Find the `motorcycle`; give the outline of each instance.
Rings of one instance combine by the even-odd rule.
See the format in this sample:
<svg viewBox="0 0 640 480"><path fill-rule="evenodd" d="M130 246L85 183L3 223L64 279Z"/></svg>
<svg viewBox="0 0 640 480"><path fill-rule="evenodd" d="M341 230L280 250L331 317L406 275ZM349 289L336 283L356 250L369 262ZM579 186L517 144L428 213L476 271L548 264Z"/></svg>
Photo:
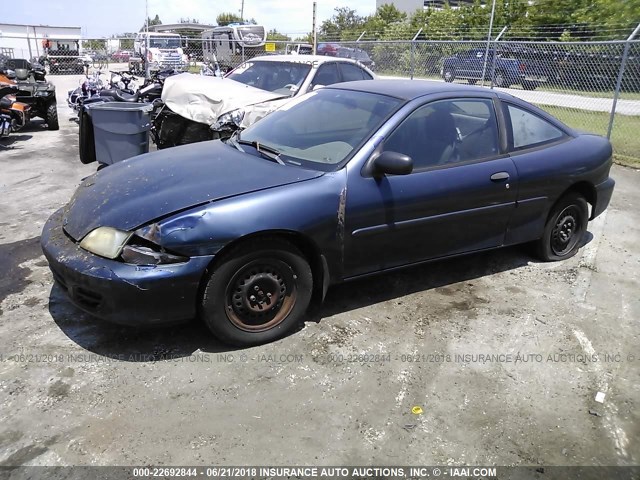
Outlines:
<svg viewBox="0 0 640 480"><path fill-rule="evenodd" d="M59 126L56 101L55 86L45 78L46 73L43 66L39 64L30 62L24 59L13 59L7 62L13 69L18 90L16 94L18 101L31 105L31 117L39 117L44 119L49 130L58 130Z"/></svg>
<svg viewBox="0 0 640 480"><path fill-rule="evenodd" d="M0 137L4 137L8 136L10 132L16 132L23 128L30 120L30 106L24 103L16 101L17 86L4 83L0 76L0 113L2 117L0 124Z"/></svg>
<svg viewBox="0 0 640 480"><path fill-rule="evenodd" d="M88 99L98 96L100 91L106 88L106 82L101 78L102 72L101 70L96 70L91 75L87 74L76 89L69 90L68 93L67 103L75 112L79 112L81 104Z"/></svg>

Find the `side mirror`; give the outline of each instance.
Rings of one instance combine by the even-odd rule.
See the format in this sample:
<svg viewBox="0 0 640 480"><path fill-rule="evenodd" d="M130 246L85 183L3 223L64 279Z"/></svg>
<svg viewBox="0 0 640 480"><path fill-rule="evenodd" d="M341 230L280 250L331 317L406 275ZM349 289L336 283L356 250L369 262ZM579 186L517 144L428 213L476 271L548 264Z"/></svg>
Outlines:
<svg viewBox="0 0 640 480"><path fill-rule="evenodd" d="M413 169L413 162L410 156L396 152L390 151L385 151L373 160L372 169L373 176L387 175L385 174L398 175L406 175L412 173Z"/></svg>

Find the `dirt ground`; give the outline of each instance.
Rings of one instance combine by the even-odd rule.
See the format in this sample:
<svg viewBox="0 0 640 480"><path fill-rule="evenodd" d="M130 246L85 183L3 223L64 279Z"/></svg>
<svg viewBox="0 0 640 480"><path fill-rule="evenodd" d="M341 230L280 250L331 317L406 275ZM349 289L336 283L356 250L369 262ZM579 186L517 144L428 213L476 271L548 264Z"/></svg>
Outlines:
<svg viewBox="0 0 640 480"><path fill-rule="evenodd" d="M67 89L77 86L78 76L52 76L57 86L61 131L49 132L38 123L0 143L0 156L0 465L597 465L638 465L640 458L640 171L617 167L612 170L617 184L609 211L590 224L588 242L576 257L562 263L540 264L523 248L511 248L432 264L332 288L323 307L301 331L270 345L235 351L217 343L198 322L168 329L134 330L102 323L75 309L55 284L38 244L45 219L69 199L81 179L94 172L97 165L82 165L78 158L77 126L65 102ZM599 391L606 395L602 404L594 400Z"/></svg>

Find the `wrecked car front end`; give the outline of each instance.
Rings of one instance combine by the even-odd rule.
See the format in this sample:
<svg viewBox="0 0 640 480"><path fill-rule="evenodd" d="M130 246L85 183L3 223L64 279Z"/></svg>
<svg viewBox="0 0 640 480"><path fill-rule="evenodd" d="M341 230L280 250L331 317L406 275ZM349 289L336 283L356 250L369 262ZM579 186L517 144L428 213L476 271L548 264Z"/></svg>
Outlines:
<svg viewBox="0 0 640 480"><path fill-rule="evenodd" d="M201 282L217 253L229 242L252 231L253 226L246 209L257 213L258 205L266 205L264 199L252 207L247 207L250 197L259 193L266 196L279 187L319 177L323 173L287 168L243 153L218 141L183 146L178 149L151 153L118 163L112 168L102 170L84 180L68 204L53 214L45 224L41 237L41 246L55 279L75 305L92 315L114 323L129 325L154 325L178 323L195 317ZM262 212L260 217L278 222L291 217L269 217Z"/></svg>
<svg viewBox="0 0 640 480"><path fill-rule="evenodd" d="M88 313L114 323L129 325L156 325L186 321L195 316L198 286L203 273L214 256L201 256L186 258L182 262L153 265L139 265L102 257L86 250L64 230L63 221L64 209L60 209L51 216L44 226L41 237L41 245L55 280L76 306ZM143 246L150 250L148 242Z"/></svg>

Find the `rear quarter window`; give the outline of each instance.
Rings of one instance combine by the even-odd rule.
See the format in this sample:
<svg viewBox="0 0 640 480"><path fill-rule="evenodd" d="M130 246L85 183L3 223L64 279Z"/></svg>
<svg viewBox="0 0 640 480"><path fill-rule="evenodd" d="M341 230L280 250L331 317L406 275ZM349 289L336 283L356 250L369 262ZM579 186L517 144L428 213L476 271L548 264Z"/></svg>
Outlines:
<svg viewBox="0 0 640 480"><path fill-rule="evenodd" d="M348 63L340 63L339 66L342 74L342 78L344 82L361 80L370 80L373 78L366 71L359 67L355 65Z"/></svg>
<svg viewBox="0 0 640 480"><path fill-rule="evenodd" d="M508 127L510 127L512 140L512 149L516 150L534 147L557 141L567 136L565 132L534 113L525 109L508 104L504 104L505 114L507 121Z"/></svg>

